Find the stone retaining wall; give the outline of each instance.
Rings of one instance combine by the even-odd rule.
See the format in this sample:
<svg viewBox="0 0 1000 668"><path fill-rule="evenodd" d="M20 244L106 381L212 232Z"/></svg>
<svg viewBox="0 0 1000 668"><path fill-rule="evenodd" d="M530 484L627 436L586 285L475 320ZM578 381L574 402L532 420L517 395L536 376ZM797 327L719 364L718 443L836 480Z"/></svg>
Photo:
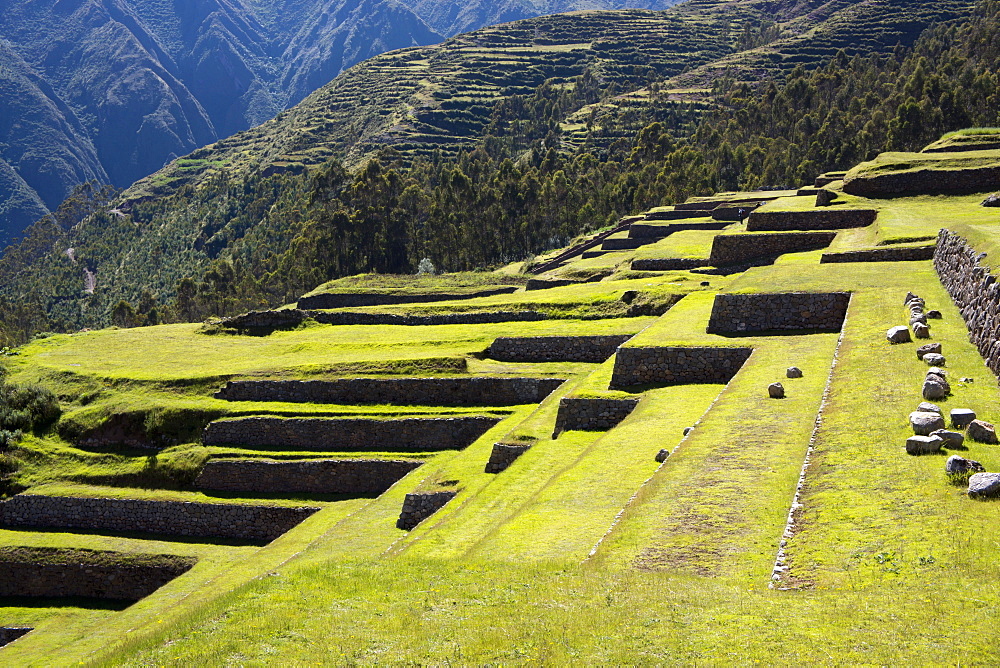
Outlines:
<svg viewBox="0 0 1000 668"><path fill-rule="evenodd" d="M672 210L646 212L643 217L646 220L678 220L690 218L702 217L705 215L702 211L686 209L676 209Z"/></svg>
<svg viewBox="0 0 1000 668"><path fill-rule="evenodd" d="M304 296L297 301L298 309L330 309L432 302L459 300L513 293L519 286L499 286L475 291L465 292L389 293L365 293L361 292L343 293L328 293Z"/></svg>
<svg viewBox="0 0 1000 668"><path fill-rule="evenodd" d="M538 403L563 383L564 379L544 378L461 377L457 378L354 378L331 380L259 380L231 381L215 394L215 398L232 401L293 402L346 404L380 404L454 406L500 406Z"/></svg>
<svg viewBox="0 0 1000 668"><path fill-rule="evenodd" d="M630 269L636 271L658 271L681 270L687 270L709 265L709 260L705 259L675 258L651 258L634 260L630 263Z"/></svg>
<svg viewBox="0 0 1000 668"><path fill-rule="evenodd" d="M633 250L655 242L656 238L644 238L640 239L634 238L609 238L604 241L601 246L601 250L607 251L626 250Z"/></svg>
<svg viewBox="0 0 1000 668"><path fill-rule="evenodd" d="M919 193L928 194L954 192L983 192L1000 188L1000 167L984 167L969 169L939 170L924 169L910 172L883 173L867 176L855 176L845 179L844 191L850 194L865 196L885 196L906 193Z"/></svg>
<svg viewBox="0 0 1000 668"><path fill-rule="evenodd" d="M448 418L408 418L383 420L362 418L298 418L252 417L215 421L206 426L202 439L205 445L227 445L251 448L259 447L306 451L342 451L415 452L464 449L499 422L501 418L481 416L467 416Z"/></svg>
<svg viewBox="0 0 1000 668"><path fill-rule="evenodd" d="M537 337L497 337L488 349L488 356L499 361L516 362L605 362L620 345L630 339L633 335L608 335L604 336L559 336Z"/></svg>
<svg viewBox="0 0 1000 668"><path fill-rule="evenodd" d="M547 320L549 316L541 312L530 310L505 311L470 313L448 313L432 315L406 315L387 313L347 312L314 312L310 314L318 323L334 325L390 325L413 326L467 324L486 324L508 322L525 322Z"/></svg>
<svg viewBox="0 0 1000 668"><path fill-rule="evenodd" d="M737 373L752 353L753 348L705 347L621 347L616 357L610 388L617 389L649 384L669 384L726 383Z"/></svg>
<svg viewBox="0 0 1000 668"><path fill-rule="evenodd" d="M631 414L639 402L638 398L621 399L565 397L560 400L555 426L554 437L566 430L603 431L610 430Z"/></svg>
<svg viewBox="0 0 1000 668"><path fill-rule="evenodd" d="M193 485L197 488L222 491L264 493L299 493L338 494L362 496L381 494L414 469L422 465L421 461L359 459L337 460L326 459L283 461L264 459L234 459L230 460L212 460L206 463Z"/></svg>
<svg viewBox="0 0 1000 668"><path fill-rule="evenodd" d="M0 565L0 597L42 597L49 598L80 597L109 600L137 601L151 594L175 578L190 570L195 560L183 562L164 554L163 565L128 564L127 560L120 565L95 564L84 561L53 564L4 560ZM32 629L12 629L6 634L0 633L0 646L16 639ZM101 552L106 555L115 553Z"/></svg>
<svg viewBox="0 0 1000 668"><path fill-rule="evenodd" d="M728 226L729 222L700 222L698 223L676 223L665 225L644 225L640 223L633 223L629 228L629 239L640 239L655 240L664 238L676 232L687 230L721 230ZM709 215L706 211L704 215Z"/></svg>
<svg viewBox="0 0 1000 668"><path fill-rule="evenodd" d="M839 330L843 325L851 294L844 292L833 293L772 293L750 294L720 294L716 295L707 329L708 333L738 333L760 331L791 330Z"/></svg>
<svg viewBox="0 0 1000 668"><path fill-rule="evenodd" d="M499 442L494 444L490 457L485 468L485 472L495 474L499 473L505 470L517 460L522 455L532 447L532 444L520 444Z"/></svg>
<svg viewBox="0 0 1000 668"><path fill-rule="evenodd" d="M912 261L929 260L933 258L935 246L929 244L928 246L893 248L884 248L821 254L820 263L881 262Z"/></svg>
<svg viewBox="0 0 1000 668"><path fill-rule="evenodd" d="M0 627L0 648L20 638L33 630L33 628L25 627Z"/></svg>
<svg viewBox="0 0 1000 668"><path fill-rule="evenodd" d="M966 239L943 228L939 233L934 259L934 265L941 282L958 308L968 328L970 341L976 345L987 366L995 375L1000 374L1000 288L988 265L981 263L987 254L975 251Z"/></svg>
<svg viewBox="0 0 1000 668"><path fill-rule="evenodd" d="M761 212L757 211L750 214L747 224L747 231L825 230L865 227L872 224L876 219L877 211L873 209L822 209L816 210Z"/></svg>
<svg viewBox="0 0 1000 668"><path fill-rule="evenodd" d="M37 527L82 529L94 531L132 532L269 542L280 536L320 509L315 507L288 507L104 498L64 497L20 494L0 503L0 527Z"/></svg>
<svg viewBox="0 0 1000 668"><path fill-rule="evenodd" d="M454 498L458 492L450 491L419 493L412 493L406 495L401 513L396 525L398 529L411 530L432 515Z"/></svg>
<svg viewBox="0 0 1000 668"><path fill-rule="evenodd" d="M716 236L713 241L709 262L713 266L721 266L741 264L757 259L776 257L785 253L812 250L829 246L836 236L835 232L790 232L786 233L756 234L728 234Z"/></svg>

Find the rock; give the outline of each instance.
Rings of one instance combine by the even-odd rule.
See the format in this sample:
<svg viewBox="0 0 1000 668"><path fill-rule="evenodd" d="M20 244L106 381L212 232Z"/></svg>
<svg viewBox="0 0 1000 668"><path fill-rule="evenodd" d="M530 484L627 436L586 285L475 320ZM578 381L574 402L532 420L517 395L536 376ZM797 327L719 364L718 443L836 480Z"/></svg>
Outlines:
<svg viewBox="0 0 1000 668"><path fill-rule="evenodd" d="M657 453L655 457L655 461L661 463L665 461L669 456L670 452L666 449L660 449L658 453Z"/></svg>
<svg viewBox="0 0 1000 668"><path fill-rule="evenodd" d="M914 411L908 416L915 435L930 435L933 431L945 428L945 424L942 416L938 413L930 412Z"/></svg>
<svg viewBox="0 0 1000 668"><path fill-rule="evenodd" d="M996 444L1000 443L997 438L994 425L985 421L974 419L969 424L967 428L967 434L970 439L979 443L992 444Z"/></svg>
<svg viewBox="0 0 1000 668"><path fill-rule="evenodd" d="M815 206L820 207L829 205L833 200L837 198L837 193L824 189L820 189L816 191L816 199Z"/></svg>
<svg viewBox="0 0 1000 668"><path fill-rule="evenodd" d="M908 328L904 326L898 326L888 329L886 337L891 344L906 343L911 341L910 333Z"/></svg>
<svg viewBox="0 0 1000 668"><path fill-rule="evenodd" d="M935 382L942 386L946 395L951 394L950 384L943 375L928 373L925 378L925 384L929 381Z"/></svg>
<svg viewBox="0 0 1000 668"><path fill-rule="evenodd" d="M986 207L1000 207L1000 193L993 193L986 198L981 202L981 206Z"/></svg>
<svg viewBox="0 0 1000 668"><path fill-rule="evenodd" d="M917 307L923 310L925 303L923 299L918 297L914 297L913 299L909 300L906 304L907 307L913 309L911 308Z"/></svg>
<svg viewBox="0 0 1000 668"><path fill-rule="evenodd" d="M908 305L912 300L917 299L918 299L918 296L908 291L904 299L904 305Z"/></svg>
<svg viewBox="0 0 1000 668"><path fill-rule="evenodd" d="M911 327L917 324L921 324L927 327L927 320L926 316L921 313L917 314L912 314L909 323Z"/></svg>
<svg viewBox="0 0 1000 668"><path fill-rule="evenodd" d="M929 319L940 319L943 317L941 312L938 310L931 310L926 312L926 317Z"/></svg>
<svg viewBox="0 0 1000 668"><path fill-rule="evenodd" d="M966 459L957 455L951 455L947 461L945 467L946 474L953 475L959 475L967 473L981 472L985 471L984 467L977 461Z"/></svg>
<svg viewBox="0 0 1000 668"><path fill-rule="evenodd" d="M907 454L914 455L931 454L939 452L944 442L942 439L936 436L922 435L915 435L907 439L906 444L906 450Z"/></svg>
<svg viewBox="0 0 1000 668"><path fill-rule="evenodd" d="M974 378L968 377L962 377L964 378L960 378L960 382L963 383L972 383L974 382Z"/></svg>
<svg viewBox="0 0 1000 668"><path fill-rule="evenodd" d="M935 404L927 402L921 402L917 407L916 411L921 412L933 412L941 414L941 409Z"/></svg>
<svg viewBox="0 0 1000 668"><path fill-rule="evenodd" d="M948 394L944 385L936 380L926 379L922 389L922 396L929 401L944 399Z"/></svg>
<svg viewBox="0 0 1000 668"><path fill-rule="evenodd" d="M975 420L977 416L975 412L970 409L954 409L950 411L950 417L953 427L960 429L967 427L971 422Z"/></svg>
<svg viewBox="0 0 1000 668"><path fill-rule="evenodd" d="M625 290L619 300L627 304L630 304L638 297L639 293L637 290Z"/></svg>
<svg viewBox="0 0 1000 668"><path fill-rule="evenodd" d="M979 472L971 476L969 480L968 495L972 498L982 498L995 497L1000 495L1000 473L993 473Z"/></svg>
<svg viewBox="0 0 1000 668"><path fill-rule="evenodd" d="M791 366L786 371L786 376L789 378L802 378L803 374L801 370L797 367Z"/></svg>
<svg viewBox="0 0 1000 668"><path fill-rule="evenodd" d="M932 367L928 369L927 373L936 375L942 378L946 378L947 374L946 370L936 366L932 366Z"/></svg>
<svg viewBox="0 0 1000 668"><path fill-rule="evenodd" d="M702 281L701 283L700 281L700 286L704 287L708 287L710 286L710 282L708 281Z"/></svg>
<svg viewBox="0 0 1000 668"><path fill-rule="evenodd" d="M920 339L926 339L930 338L930 328L925 324L917 322L913 324L913 330L915 338Z"/></svg>
<svg viewBox="0 0 1000 668"><path fill-rule="evenodd" d="M945 365L946 359L943 355L936 353L928 353L923 357L923 361L930 365L937 366Z"/></svg>
<svg viewBox="0 0 1000 668"><path fill-rule="evenodd" d="M686 436L695 428L692 426L688 426L690 427L686 427L683 431L683 435Z"/></svg>
<svg viewBox="0 0 1000 668"><path fill-rule="evenodd" d="M943 447L951 449L962 447L964 442L964 435L958 432L949 431L944 429L941 429L931 432L930 436L939 436L944 442Z"/></svg>
<svg viewBox="0 0 1000 668"><path fill-rule="evenodd" d="M780 399L785 397L785 394L783 386L781 383L773 383L768 386L768 393L770 398Z"/></svg>
<svg viewBox="0 0 1000 668"><path fill-rule="evenodd" d="M924 355L931 353L941 354L942 350L942 347L940 343L929 343L920 346L917 348L916 353L918 359L923 359Z"/></svg>

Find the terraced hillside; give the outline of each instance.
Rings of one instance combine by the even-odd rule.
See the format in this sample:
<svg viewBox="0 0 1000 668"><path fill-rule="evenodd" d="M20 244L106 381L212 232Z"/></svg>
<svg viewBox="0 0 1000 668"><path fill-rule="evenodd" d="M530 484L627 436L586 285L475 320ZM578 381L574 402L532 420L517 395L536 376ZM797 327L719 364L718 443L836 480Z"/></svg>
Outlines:
<svg viewBox="0 0 1000 668"><path fill-rule="evenodd" d="M993 610L999 601L996 541L1000 462L993 425L1000 417L995 277L984 263L995 252L999 210L979 204L1000 182L968 165L972 152L928 154L978 182L959 194L849 195L842 179L785 191L720 193L624 220L618 232L495 274L382 278L367 276L331 283L313 293L356 301L252 313L214 323L89 331L37 339L5 356L6 384L40 383L58 393L63 414L54 427L25 436L3 455L7 499L0 503L0 658L12 665L217 663L673 662L993 663L1000 659ZM516 289L482 296L483 285Z"/></svg>

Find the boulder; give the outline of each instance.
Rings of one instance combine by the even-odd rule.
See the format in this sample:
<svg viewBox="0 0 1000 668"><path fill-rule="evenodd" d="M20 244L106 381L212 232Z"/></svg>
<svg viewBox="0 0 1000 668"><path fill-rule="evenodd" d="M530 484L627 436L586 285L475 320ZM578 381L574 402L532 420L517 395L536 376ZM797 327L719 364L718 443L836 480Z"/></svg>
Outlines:
<svg viewBox="0 0 1000 668"><path fill-rule="evenodd" d="M925 301L922 298L915 297L909 301L905 304L909 308L919 307L922 311L925 305Z"/></svg>
<svg viewBox="0 0 1000 668"><path fill-rule="evenodd" d="M686 436L692 431L694 427L693 426L689 426L689 427L684 428L683 433L684 436Z"/></svg>
<svg viewBox="0 0 1000 668"><path fill-rule="evenodd" d="M954 428L962 429L968 426L972 421L976 420L977 415L972 409L954 409L950 411L950 419Z"/></svg>
<svg viewBox="0 0 1000 668"><path fill-rule="evenodd" d="M770 398L780 399L785 397L785 394L783 386L781 383L773 383L768 386L768 393Z"/></svg>
<svg viewBox="0 0 1000 668"><path fill-rule="evenodd" d="M967 426L967 434L970 439L979 443L992 444L996 444L1000 443L997 438L994 425L990 423L981 420L975 419Z"/></svg>
<svg viewBox="0 0 1000 668"><path fill-rule="evenodd" d="M943 317L941 312L938 310L928 310L925 316L929 319L940 319Z"/></svg>
<svg viewBox="0 0 1000 668"><path fill-rule="evenodd" d="M950 431L943 429L932 431L930 436L939 436L944 442L943 447L950 449L961 448L964 442L964 435L958 432Z"/></svg>
<svg viewBox="0 0 1000 668"><path fill-rule="evenodd" d="M921 313L915 313L911 315L909 322L911 327L917 324L927 325L927 319L925 315Z"/></svg>
<svg viewBox="0 0 1000 668"><path fill-rule="evenodd" d="M922 359L926 354L933 353L941 354L942 350L942 347L940 343L929 343L921 345L917 348L916 353L918 359Z"/></svg>
<svg viewBox="0 0 1000 668"><path fill-rule="evenodd" d="M833 200L837 198L837 193L826 189L820 189L816 191L816 197L815 206L820 207L829 205Z"/></svg>
<svg viewBox="0 0 1000 668"><path fill-rule="evenodd" d="M951 455L946 463L945 472L951 475L959 475L969 473L984 472L985 470L981 463L977 461L963 458L957 455Z"/></svg>
<svg viewBox="0 0 1000 668"><path fill-rule="evenodd" d="M886 334L886 338L891 344L906 343L911 341L910 333L908 328L904 326L896 326L889 329Z"/></svg>
<svg viewBox="0 0 1000 668"><path fill-rule="evenodd" d="M923 383L922 396L929 401L939 400L945 398L948 394L944 385L936 380L928 379Z"/></svg>
<svg viewBox="0 0 1000 668"><path fill-rule="evenodd" d="M917 407L916 411L923 412L933 412L941 414L941 409L935 404L927 402L921 402Z"/></svg>
<svg viewBox="0 0 1000 668"><path fill-rule="evenodd" d="M930 338L930 328L925 324L919 322L915 322L913 326L914 337L918 339L926 339Z"/></svg>
<svg viewBox="0 0 1000 668"><path fill-rule="evenodd" d="M918 296L908 291L904 299L904 305L908 305L912 300L917 299L918 299Z"/></svg>
<svg viewBox="0 0 1000 668"><path fill-rule="evenodd" d="M924 355L923 361L930 365L939 367L945 364L946 358L942 355L938 353L929 353Z"/></svg>
<svg viewBox="0 0 1000 668"><path fill-rule="evenodd" d="M906 450L907 454L912 455L932 454L940 452L944 440L936 436L924 435L915 435L907 439L906 444Z"/></svg>
<svg viewBox="0 0 1000 668"><path fill-rule="evenodd" d="M979 472L971 476L969 480L968 495L973 498L984 498L1000 496L1000 473L993 473Z"/></svg>
<svg viewBox="0 0 1000 668"><path fill-rule="evenodd" d="M944 390L946 395L951 393L950 384L943 375L935 374L928 373L925 378L925 382L930 381L936 382L942 386Z"/></svg>
<svg viewBox="0 0 1000 668"><path fill-rule="evenodd" d="M801 370L797 367L793 366L786 369L786 376L789 378L802 378L803 374Z"/></svg>
<svg viewBox="0 0 1000 668"><path fill-rule="evenodd" d="M660 449L658 453L657 453L655 457L655 461L661 463L665 461L669 456L670 452L666 449Z"/></svg>
<svg viewBox="0 0 1000 668"><path fill-rule="evenodd" d="M932 412L913 411L909 416L909 420L915 435L930 435L933 431L945 428L944 418L939 414Z"/></svg>
<svg viewBox="0 0 1000 668"><path fill-rule="evenodd" d="M981 202L981 206L986 207L1000 207L1000 193L993 193L986 198Z"/></svg>

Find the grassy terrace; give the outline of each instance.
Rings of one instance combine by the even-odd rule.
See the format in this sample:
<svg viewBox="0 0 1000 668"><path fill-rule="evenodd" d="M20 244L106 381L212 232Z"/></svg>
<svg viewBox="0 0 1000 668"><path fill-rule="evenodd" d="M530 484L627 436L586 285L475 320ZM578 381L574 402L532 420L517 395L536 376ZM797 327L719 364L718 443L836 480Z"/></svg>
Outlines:
<svg viewBox="0 0 1000 668"><path fill-rule="evenodd" d="M0 624L34 626L37 630L0 651L10 665L428 664L567 663L994 664L1000 662L995 610L1000 603L1000 504L972 501L944 475L944 456L908 457L903 447L926 365L915 357L916 343L889 346L884 331L907 320L902 295L914 290L945 316L932 322L933 341L942 342L953 393L941 408L972 407L983 420L1000 422L1000 389L970 342L960 316L928 262L818 264L822 251L785 254L771 264L724 277L682 272L629 273L631 257L706 257L715 233L681 232L640 249L569 262L555 276L621 267L602 281L477 299L367 309L403 313L544 308L595 312L618 303L626 290L683 297L661 316L578 318L468 326L310 326L260 337L203 334L193 325L103 331L38 339L4 361L15 382L43 381L60 395L65 413L58 430L24 438L17 480L33 494L322 507L316 514L267 546L78 531L0 530L0 547L59 547L198 557L196 567L133 606L78 600L0 600ZM466 449L404 456L425 462L378 497L350 498L334 495L213 493L194 490L188 483L210 457L264 457L285 461L328 457L332 454L203 446L184 420L225 415L446 416L472 413L504 418ZM464 408L224 402L210 397L224 378L438 375L554 375L569 381L537 405ZM730 383L654 386L633 394L607 391L614 362L499 362L480 355L495 336L635 334L626 346L740 346L755 350ZM871 227L839 231L830 251L927 243L945 225L993 256L1000 222L978 195L880 198L878 220ZM716 293L848 291L853 294L842 333L788 332L725 336L705 332ZM639 396L633 413L610 431L568 431L551 438L561 397ZM132 413L167 435L193 434L157 452L130 446L77 447L71 426L95 428ZM456 498L410 532L394 528L406 493L456 491ZM788 570L772 589L772 570L810 442L814 449L801 492L799 520L786 547ZM483 472L497 441L533 444L507 471ZM426 289L401 278L369 277L335 283L334 290ZM998 447L968 442L961 454L1000 470ZM766 206L772 210L806 210L813 198L790 194ZM370 452L331 456L356 459L389 456L374 443ZM766 386L781 381L788 398L769 400ZM451 281L510 280L502 277L437 278L439 288ZM841 195L842 206L868 206L869 202ZM804 370L801 380L784 377L791 364ZM672 452L662 465L653 460L660 448Z"/></svg>

